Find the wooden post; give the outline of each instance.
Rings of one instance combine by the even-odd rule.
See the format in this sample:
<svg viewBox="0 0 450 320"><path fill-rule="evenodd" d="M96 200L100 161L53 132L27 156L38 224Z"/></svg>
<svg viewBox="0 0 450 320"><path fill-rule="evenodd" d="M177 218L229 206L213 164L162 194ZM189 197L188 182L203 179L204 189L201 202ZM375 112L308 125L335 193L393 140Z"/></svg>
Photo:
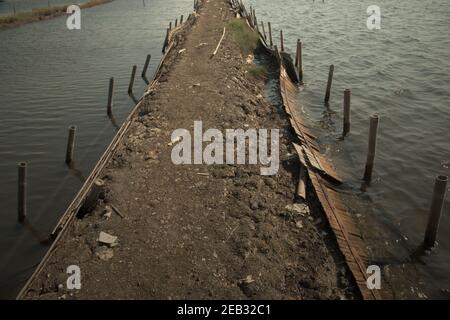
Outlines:
<svg viewBox="0 0 450 320"><path fill-rule="evenodd" d="M273 47L272 30L271 28L271 24L269 21L268 24L268 29L269 35L270 47Z"/></svg>
<svg viewBox="0 0 450 320"><path fill-rule="evenodd" d="M163 55L165 53L166 45L167 47L169 39L169 35L170 31L168 27L166 30L166 35L163 46L162 51Z"/></svg>
<svg viewBox="0 0 450 320"><path fill-rule="evenodd" d="M256 11L257 10L253 9L253 22L254 26L258 27L257 22L256 15Z"/></svg>
<svg viewBox="0 0 450 320"><path fill-rule="evenodd" d="M132 71L129 85L128 90L128 94L132 94L133 90L133 88L135 77L136 69L136 65L134 65L132 69Z"/></svg>
<svg viewBox="0 0 450 320"><path fill-rule="evenodd" d="M297 48L296 63L298 70L299 81L301 82L303 78L303 73L302 54L302 43L299 38L297 42Z"/></svg>
<svg viewBox="0 0 450 320"><path fill-rule="evenodd" d="M284 43L283 32L284 31L280 30L280 46L281 52L284 52Z"/></svg>
<svg viewBox="0 0 450 320"><path fill-rule="evenodd" d="M151 57L151 56L149 53L146 58L146 59L143 70L142 71L141 76L142 78L146 78L146 74L149 64Z"/></svg>
<svg viewBox="0 0 450 320"><path fill-rule="evenodd" d="M278 49L277 45L275 45L274 48L275 53L277 60L280 65L282 64L282 60L281 55Z"/></svg>
<svg viewBox="0 0 450 320"><path fill-rule="evenodd" d="M441 215L446 192L448 179L448 176L442 176L444 175L435 177L435 183L433 193L429 219L428 222L424 240L424 244L426 248L430 248L434 247L436 241L439 225Z"/></svg>
<svg viewBox="0 0 450 320"><path fill-rule="evenodd" d="M329 70L327 85L326 89L325 100L324 98L325 103L328 103L330 99L330 94L332 82L334 70L334 64L330 65Z"/></svg>
<svg viewBox="0 0 450 320"><path fill-rule="evenodd" d="M267 40L267 38L265 30L264 22L262 21L261 20L261 25L263 33L264 40Z"/></svg>
<svg viewBox="0 0 450 320"><path fill-rule="evenodd" d="M114 79L115 78L111 77L109 83L108 99L107 106L107 115L110 116L112 115L113 94L114 88Z"/></svg>
<svg viewBox="0 0 450 320"><path fill-rule="evenodd" d="M18 220L23 223L25 221L27 214L27 163L25 162L19 162L18 165Z"/></svg>
<svg viewBox="0 0 450 320"><path fill-rule="evenodd" d="M180 25L183 24L183 20L184 16L182 15L181 14L180 21Z"/></svg>
<svg viewBox="0 0 450 320"><path fill-rule="evenodd" d="M67 145L66 154L66 161L65 159L66 164L70 165L73 161L73 157L74 151L75 140L76 126L70 126L69 128L69 132Z"/></svg>
<svg viewBox="0 0 450 320"><path fill-rule="evenodd" d="M374 160L376 151L377 137L379 119L378 115L375 114L370 116L370 126L369 135L368 150L365 169L364 175L364 179L367 183L371 181L372 173L374 165Z"/></svg>
<svg viewBox="0 0 450 320"><path fill-rule="evenodd" d="M172 29L172 23L170 20L169 25L169 31L173 30Z"/></svg>
<svg viewBox="0 0 450 320"><path fill-rule="evenodd" d="M256 28L258 34L259 36L259 27L258 22L256 16L254 18L254 24Z"/></svg>
<svg viewBox="0 0 450 320"><path fill-rule="evenodd" d="M343 136L345 137L350 131L350 119L351 95L351 90L349 89L345 89L344 92L344 108L343 127Z"/></svg>
<svg viewBox="0 0 450 320"><path fill-rule="evenodd" d="M175 29L178 25L178 19L176 19L175 22Z"/></svg>

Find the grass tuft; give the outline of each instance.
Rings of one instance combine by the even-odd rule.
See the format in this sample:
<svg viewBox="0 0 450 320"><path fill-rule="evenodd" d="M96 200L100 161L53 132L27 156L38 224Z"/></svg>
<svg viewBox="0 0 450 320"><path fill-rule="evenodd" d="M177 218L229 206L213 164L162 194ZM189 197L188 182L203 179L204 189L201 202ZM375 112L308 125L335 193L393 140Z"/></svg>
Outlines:
<svg viewBox="0 0 450 320"><path fill-rule="evenodd" d="M236 19L231 20L228 24L228 28L231 32L235 41L238 45L245 56L253 52L257 48L259 40L257 33L250 29L246 23L243 19Z"/></svg>
<svg viewBox="0 0 450 320"><path fill-rule="evenodd" d="M264 66L258 65L252 65L248 70L249 74L255 78L260 79L265 79L267 76L267 70Z"/></svg>

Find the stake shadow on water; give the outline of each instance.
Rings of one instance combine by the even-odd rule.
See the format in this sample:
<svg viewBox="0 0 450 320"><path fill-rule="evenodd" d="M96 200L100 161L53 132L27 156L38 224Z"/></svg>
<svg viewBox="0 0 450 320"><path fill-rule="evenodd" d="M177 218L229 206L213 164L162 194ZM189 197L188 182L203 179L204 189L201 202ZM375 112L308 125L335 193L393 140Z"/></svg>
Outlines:
<svg viewBox="0 0 450 320"><path fill-rule="evenodd" d="M35 240L39 243L44 246L50 246L52 242L52 240L50 236L43 233L37 229L29 222L27 218L25 218L21 223L30 233Z"/></svg>
<svg viewBox="0 0 450 320"><path fill-rule="evenodd" d="M75 161L72 161L72 162L68 164L69 170L69 174L75 177L76 177L83 183L85 182L87 178L86 177L81 170L77 169L76 166Z"/></svg>
<svg viewBox="0 0 450 320"><path fill-rule="evenodd" d="M129 93L130 98L132 99L135 104L137 104L139 100L135 97L134 93L130 92L132 93Z"/></svg>

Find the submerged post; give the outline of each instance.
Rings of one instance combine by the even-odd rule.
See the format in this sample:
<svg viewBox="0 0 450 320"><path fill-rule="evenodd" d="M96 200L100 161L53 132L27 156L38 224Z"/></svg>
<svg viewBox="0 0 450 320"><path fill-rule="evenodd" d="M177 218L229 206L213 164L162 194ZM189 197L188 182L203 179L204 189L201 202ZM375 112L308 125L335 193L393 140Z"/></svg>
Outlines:
<svg viewBox="0 0 450 320"><path fill-rule="evenodd" d="M374 161L376 150L377 137L379 118L377 114L373 114L370 118L370 126L369 135L368 150L365 169L364 175L364 179L367 183L371 181L372 173L374 165Z"/></svg>
<svg viewBox="0 0 450 320"><path fill-rule="evenodd" d="M172 27L172 21L170 21L169 24L169 31L171 31Z"/></svg>
<svg viewBox="0 0 450 320"><path fill-rule="evenodd" d="M435 178L435 183L433 192L429 218L426 231L424 240L424 244L426 248L430 248L434 247L436 241L439 225L441 215L446 192L448 179L448 175L447 177L442 175Z"/></svg>
<svg viewBox="0 0 450 320"><path fill-rule="evenodd" d="M166 30L166 35L163 45L162 52L164 55L167 46L168 44L170 31L168 27Z"/></svg>
<svg viewBox="0 0 450 320"><path fill-rule="evenodd" d="M183 24L183 20L184 16L182 15L181 14L180 21L180 25Z"/></svg>
<svg viewBox="0 0 450 320"><path fill-rule="evenodd" d="M66 153L66 158L65 160L66 164L71 165L69 164L73 163L73 159L75 140L76 126L70 126L69 129L68 139Z"/></svg>
<svg viewBox="0 0 450 320"><path fill-rule="evenodd" d="M264 22L262 21L261 20L261 25L263 33L264 40L267 40L267 38L265 30Z"/></svg>
<svg viewBox="0 0 450 320"><path fill-rule="evenodd" d="M331 66L330 64L329 71L327 84L325 96L324 102L325 100L325 103L328 103L330 99L330 94L332 82L334 70L334 65L332 64Z"/></svg>
<svg viewBox="0 0 450 320"><path fill-rule="evenodd" d="M18 165L18 220L23 223L25 221L27 214L27 163L25 162L19 162Z"/></svg>
<svg viewBox="0 0 450 320"><path fill-rule="evenodd" d="M281 52L282 52L286 51L284 49L284 43L283 32L284 31L280 30L280 48Z"/></svg>
<svg viewBox="0 0 450 320"><path fill-rule="evenodd" d="M151 56L149 53L146 58L146 59L143 70L142 71L141 76L142 78L146 78L146 74L149 64L151 57Z"/></svg>
<svg viewBox="0 0 450 320"><path fill-rule="evenodd" d="M132 71L129 85L128 90L128 94L132 94L133 90L133 87L135 78L136 68L137 68L135 64L132 69Z"/></svg>
<svg viewBox="0 0 450 320"><path fill-rule="evenodd" d="M272 30L271 27L271 23L269 22L268 22L268 27L269 37L270 43L270 47L273 47Z"/></svg>
<svg viewBox="0 0 450 320"><path fill-rule="evenodd" d="M178 18L176 18L175 23L175 29L178 25Z"/></svg>
<svg viewBox="0 0 450 320"><path fill-rule="evenodd" d="M343 136L345 137L350 131L350 116L351 96L351 90L349 89L345 89L344 92L344 109L343 128Z"/></svg>
<svg viewBox="0 0 450 320"><path fill-rule="evenodd" d="M110 116L112 115L112 111L113 97L114 83L114 79L115 78L111 77L109 83L108 99L107 106L107 115Z"/></svg>
<svg viewBox="0 0 450 320"><path fill-rule="evenodd" d="M302 43L299 38L297 41L297 47L296 64L298 71L299 81L302 81L303 76L303 72L302 55Z"/></svg>

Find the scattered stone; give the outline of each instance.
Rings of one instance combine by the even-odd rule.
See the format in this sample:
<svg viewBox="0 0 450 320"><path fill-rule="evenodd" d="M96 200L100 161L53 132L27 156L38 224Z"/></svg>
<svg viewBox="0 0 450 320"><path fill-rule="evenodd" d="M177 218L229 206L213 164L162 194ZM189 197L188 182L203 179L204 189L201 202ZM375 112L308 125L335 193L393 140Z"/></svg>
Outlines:
<svg viewBox="0 0 450 320"><path fill-rule="evenodd" d="M97 250L95 254L99 259L103 261L107 261L114 257L114 253L113 249L109 248L102 247Z"/></svg>
<svg viewBox="0 0 450 320"><path fill-rule="evenodd" d="M107 246L113 247L117 245L118 237L116 236L111 235L105 232L101 231L97 240L99 242L102 244L109 245Z"/></svg>
<svg viewBox="0 0 450 320"><path fill-rule="evenodd" d="M109 206L105 206L105 210L104 211L103 216L105 219L109 219L111 217L112 211L111 207Z"/></svg>
<svg viewBox="0 0 450 320"><path fill-rule="evenodd" d="M145 161L150 160L156 160L158 158L156 152L154 151L150 151L148 152L144 155L144 159Z"/></svg>
<svg viewBox="0 0 450 320"><path fill-rule="evenodd" d="M150 132L155 134L159 134L162 130L158 128L153 128L149 130L151 131Z"/></svg>
<svg viewBox="0 0 450 320"><path fill-rule="evenodd" d="M240 283L244 283L247 284L251 283L255 281L252 277L252 275L247 275L246 278L239 280Z"/></svg>
<svg viewBox="0 0 450 320"><path fill-rule="evenodd" d="M182 138L183 137L179 136L177 137L176 137L168 143L168 146L171 146L176 143L182 140Z"/></svg>
<svg viewBox="0 0 450 320"><path fill-rule="evenodd" d="M309 207L305 204L294 203L289 205L288 205L285 207L289 212L302 215L302 216L310 214L309 213Z"/></svg>

